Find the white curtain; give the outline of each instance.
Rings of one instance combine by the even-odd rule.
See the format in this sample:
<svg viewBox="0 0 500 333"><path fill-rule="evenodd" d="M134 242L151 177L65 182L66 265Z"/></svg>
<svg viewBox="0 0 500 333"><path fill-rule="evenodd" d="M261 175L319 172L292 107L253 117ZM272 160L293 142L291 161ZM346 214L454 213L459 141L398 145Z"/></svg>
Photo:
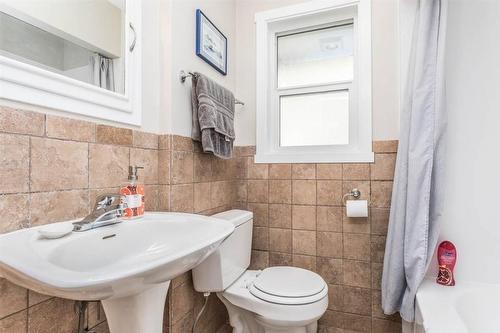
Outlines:
<svg viewBox="0 0 500 333"><path fill-rule="evenodd" d="M401 112L401 131L397 157L395 179L393 189L389 228L387 238L382 281L382 307L386 314L399 312L404 320L410 322L414 321L416 292L425 275L438 240L439 225L442 214L444 195L443 191L444 165L444 144L446 125L446 115L444 101L444 60L447 0L419 0L416 14L404 101Z"/></svg>
<svg viewBox="0 0 500 333"><path fill-rule="evenodd" d="M114 75L113 60L100 55L101 54L94 53L90 58L91 82L95 85L104 88L108 90L115 91L115 84Z"/></svg>

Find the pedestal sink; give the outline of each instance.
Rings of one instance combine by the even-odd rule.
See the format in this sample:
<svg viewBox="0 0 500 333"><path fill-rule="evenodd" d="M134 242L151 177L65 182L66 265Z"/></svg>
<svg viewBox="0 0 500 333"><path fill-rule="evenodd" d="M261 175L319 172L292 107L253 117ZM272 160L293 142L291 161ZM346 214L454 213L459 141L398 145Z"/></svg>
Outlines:
<svg viewBox="0 0 500 333"><path fill-rule="evenodd" d="M56 239L45 239L40 236L38 230L44 226L25 229L0 235L0 275L14 283L41 293L76 300L101 300L108 320L111 333L162 333L163 310L170 280L194 267L215 250L225 238L233 232L234 226L229 222L213 218L193 214L173 213L147 213L141 218L83 232L74 232L62 238Z"/></svg>

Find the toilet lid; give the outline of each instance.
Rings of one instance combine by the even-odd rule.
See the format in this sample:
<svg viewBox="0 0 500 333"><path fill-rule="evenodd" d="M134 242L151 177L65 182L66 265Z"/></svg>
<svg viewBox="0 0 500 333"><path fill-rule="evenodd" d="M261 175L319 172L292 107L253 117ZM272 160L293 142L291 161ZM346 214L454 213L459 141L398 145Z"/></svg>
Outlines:
<svg viewBox="0 0 500 333"><path fill-rule="evenodd" d="M327 289L325 281L317 274L308 270L294 267L284 267L272 267L264 269L261 273L255 280L250 288L251 294L266 301L281 304L305 304L314 302L324 297L327 293Z"/></svg>

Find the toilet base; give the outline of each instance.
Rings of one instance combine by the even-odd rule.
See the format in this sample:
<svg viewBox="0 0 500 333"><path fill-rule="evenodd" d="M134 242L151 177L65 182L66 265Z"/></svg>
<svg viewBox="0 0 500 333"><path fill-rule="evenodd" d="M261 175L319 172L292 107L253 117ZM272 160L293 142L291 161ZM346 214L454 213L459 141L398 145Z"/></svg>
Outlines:
<svg viewBox="0 0 500 333"><path fill-rule="evenodd" d="M255 320L259 323L264 327L264 333L276 333L281 332L281 333L285 332L290 333L317 333L317 321L308 324L303 326L296 326L292 327L288 326L283 326L284 323L273 323L262 317L256 316Z"/></svg>
<svg viewBox="0 0 500 333"><path fill-rule="evenodd" d="M228 311L230 324L233 329L233 333L310 333L317 333L317 320L312 322L304 323L304 325L297 326L297 323L294 323L294 326L288 326L286 322L276 322L268 319L249 311L236 306L231 303L218 293L217 295L223 303Z"/></svg>

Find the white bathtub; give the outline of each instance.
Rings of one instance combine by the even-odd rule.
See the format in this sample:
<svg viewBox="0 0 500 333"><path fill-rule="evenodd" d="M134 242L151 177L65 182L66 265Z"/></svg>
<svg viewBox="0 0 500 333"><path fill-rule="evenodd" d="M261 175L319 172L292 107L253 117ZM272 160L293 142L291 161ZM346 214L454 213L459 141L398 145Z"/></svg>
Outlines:
<svg viewBox="0 0 500 333"><path fill-rule="evenodd" d="M433 280L425 280L419 288L417 293L416 308L417 312L416 316L416 320L420 325L415 332L436 333L491 333L500 332L500 286L491 284L469 283L458 283L452 287L448 287L439 285Z"/></svg>

